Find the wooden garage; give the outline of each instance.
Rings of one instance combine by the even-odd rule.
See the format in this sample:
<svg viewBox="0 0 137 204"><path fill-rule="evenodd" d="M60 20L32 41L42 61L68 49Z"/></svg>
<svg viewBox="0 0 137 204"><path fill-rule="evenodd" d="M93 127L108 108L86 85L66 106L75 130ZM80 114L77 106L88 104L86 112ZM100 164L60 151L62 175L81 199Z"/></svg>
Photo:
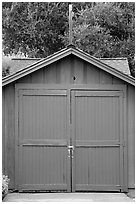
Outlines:
<svg viewBox="0 0 137 204"><path fill-rule="evenodd" d="M19 190L64 191L70 192L85 191L119 191L126 192L130 189L134 189L135 155L134 151L135 133L134 129L135 127L135 83L134 78L130 76L129 67L124 65L126 59L97 59L78 49L72 46L68 47L44 59L36 61L32 59L32 64L19 69L14 73L2 79L3 89L3 105L3 127L2 132L3 140L3 172L9 176L10 180L10 188Z"/></svg>

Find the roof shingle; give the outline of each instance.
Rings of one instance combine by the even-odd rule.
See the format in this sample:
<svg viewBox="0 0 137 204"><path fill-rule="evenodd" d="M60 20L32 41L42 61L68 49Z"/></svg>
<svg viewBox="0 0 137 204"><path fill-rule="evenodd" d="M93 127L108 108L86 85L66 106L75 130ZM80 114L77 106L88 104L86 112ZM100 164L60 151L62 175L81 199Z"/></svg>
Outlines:
<svg viewBox="0 0 137 204"><path fill-rule="evenodd" d="M127 58L100 58L100 62L101 61L106 64L124 73L124 74L131 75L129 67Z"/></svg>

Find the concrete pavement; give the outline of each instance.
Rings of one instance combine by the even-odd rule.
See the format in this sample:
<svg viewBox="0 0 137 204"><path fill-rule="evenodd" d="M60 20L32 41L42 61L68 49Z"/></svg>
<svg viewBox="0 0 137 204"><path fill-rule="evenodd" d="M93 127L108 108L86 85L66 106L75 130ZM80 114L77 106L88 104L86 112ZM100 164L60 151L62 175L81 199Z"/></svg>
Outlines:
<svg viewBox="0 0 137 204"><path fill-rule="evenodd" d="M127 197L128 196L123 193L10 193L4 198L3 202L134 202L135 200L131 198Z"/></svg>

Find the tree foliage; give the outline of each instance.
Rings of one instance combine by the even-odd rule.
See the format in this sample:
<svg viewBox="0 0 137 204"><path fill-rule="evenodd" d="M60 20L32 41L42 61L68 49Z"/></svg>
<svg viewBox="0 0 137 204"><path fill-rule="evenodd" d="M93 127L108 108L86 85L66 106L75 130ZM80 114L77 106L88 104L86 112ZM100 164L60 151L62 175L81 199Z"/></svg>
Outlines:
<svg viewBox="0 0 137 204"><path fill-rule="evenodd" d="M35 2L19 2L17 3L7 4L3 3L3 39L4 53L7 54L22 52L30 57L45 57L64 47L64 43L63 42L62 37L67 29L68 25L68 21L66 13L67 7L67 3L57 3Z"/></svg>
<svg viewBox="0 0 137 204"><path fill-rule="evenodd" d="M135 12L134 3L130 2L123 2L117 3L110 2L108 3L97 3L92 6L85 9L78 10L79 15L76 18L74 27L73 32L74 30L74 42L76 46L96 57L108 58L123 57L127 57L128 59L132 74L134 77L134 64L135 42L135 26L134 28L135 20Z"/></svg>
<svg viewBox="0 0 137 204"><path fill-rule="evenodd" d="M2 58L2 77L4 77L10 74L10 70L11 66L10 68L11 62L11 61L10 57L6 56L3 55Z"/></svg>
<svg viewBox="0 0 137 204"><path fill-rule="evenodd" d="M48 3L44 2L3 2L3 52L6 54L12 54L23 53L29 57L45 57L65 47L68 43L68 2L52 2ZM133 77L134 75L134 65L135 43L135 6L134 2L85 2L73 3L73 10L74 14L73 21L73 41L74 45L96 57L104 57L108 58L123 57L127 57L129 62L130 67Z"/></svg>

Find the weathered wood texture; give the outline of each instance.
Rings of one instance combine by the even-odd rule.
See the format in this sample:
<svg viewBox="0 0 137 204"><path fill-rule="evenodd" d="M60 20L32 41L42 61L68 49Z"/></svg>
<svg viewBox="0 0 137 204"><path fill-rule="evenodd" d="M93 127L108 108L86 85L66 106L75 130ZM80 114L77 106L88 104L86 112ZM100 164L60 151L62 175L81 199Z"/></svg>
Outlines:
<svg viewBox="0 0 137 204"><path fill-rule="evenodd" d="M2 96L2 135L4 138L5 134L5 91L3 90L5 90L3 87ZM5 140L6 139L2 138L2 172L5 173Z"/></svg>
<svg viewBox="0 0 137 204"><path fill-rule="evenodd" d="M39 189L48 190L50 185L50 190L67 190L67 156L66 158L67 149L67 97L64 91L47 91L41 91L41 94L35 91L36 90L31 90L27 91L22 91L19 96L20 98L19 123L22 126L19 126L19 145L18 160L19 164L16 166L19 166L18 173L19 189Z"/></svg>
<svg viewBox="0 0 137 204"><path fill-rule="evenodd" d="M135 188L135 88L133 86L129 85L128 84L127 97L127 107L128 127L127 126L128 132L127 136L128 144L128 176L128 187L131 188Z"/></svg>
<svg viewBox="0 0 137 204"><path fill-rule="evenodd" d="M106 73L98 68L76 57L70 55L70 56L62 59L57 62L50 65L39 70L16 81L16 83L31 83L51 84L91 84L89 85L96 84L125 84L125 82L111 75ZM3 129L2 134L3 132L3 155L2 153L3 159L3 168L4 172L8 175L11 180L10 184L10 188L14 188L15 180L15 92L14 83L9 84L3 87L3 111L2 115ZM135 178L134 173L134 159L135 155L134 151L135 129L135 120L134 116L135 110L134 91L135 91L134 87L127 84L127 102L128 134L127 133L128 139L128 188L134 188L134 182Z"/></svg>
<svg viewBox="0 0 137 204"><path fill-rule="evenodd" d="M106 84L123 84L123 81L117 78L112 76L112 75L107 73L92 65L72 55L71 55L67 57L66 57L61 60L58 61L31 74L18 80L17 79L17 83L32 83L57 84Z"/></svg>
<svg viewBox="0 0 137 204"><path fill-rule="evenodd" d="M123 169L123 162L120 156L123 152L118 144L123 143L123 135L120 135L120 128L123 122L120 118L120 112L119 110L123 107L120 107L120 97L116 96L114 92L107 92L103 94L103 96L101 92L78 92L75 95L75 110L72 114L74 115L73 119L75 120L75 137L74 141L76 141L75 159L76 161L75 170L76 190L96 190L98 186L98 190L119 190L120 186L123 187Z"/></svg>
<svg viewBox="0 0 137 204"><path fill-rule="evenodd" d="M3 156L4 164L5 166L3 167L5 171L3 172L10 177L10 186L8 187L14 187L14 183L15 177L14 173L15 167L15 92L14 85L13 83L9 85L8 84L5 88L4 86L3 94L5 95L4 106L3 115L4 121L3 119L4 128L3 132L5 133L3 136L3 144L5 144L3 148L4 148L4 152Z"/></svg>

